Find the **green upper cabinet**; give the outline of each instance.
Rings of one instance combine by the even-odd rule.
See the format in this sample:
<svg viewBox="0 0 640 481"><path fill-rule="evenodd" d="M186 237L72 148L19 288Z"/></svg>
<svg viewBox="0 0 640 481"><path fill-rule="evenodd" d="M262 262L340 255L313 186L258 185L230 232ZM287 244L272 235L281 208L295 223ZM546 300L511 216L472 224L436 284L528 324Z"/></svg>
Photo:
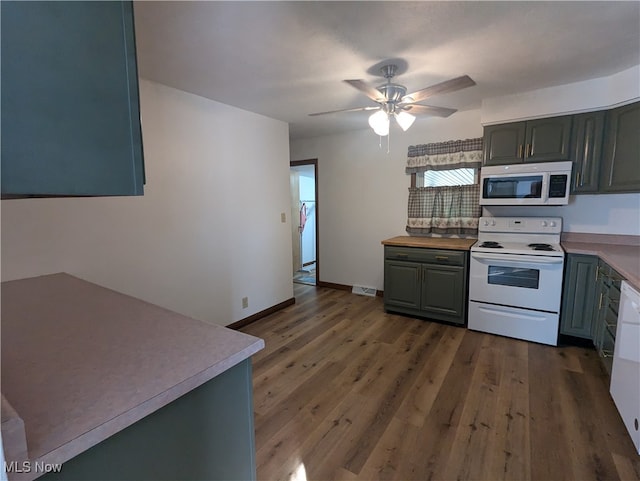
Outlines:
<svg viewBox="0 0 640 481"><path fill-rule="evenodd" d="M488 126L484 128L484 165L498 165L522 162L525 136L525 122L516 122L512 123Z"/></svg>
<svg viewBox="0 0 640 481"><path fill-rule="evenodd" d="M2 175L1 184L3 197L22 196L72 196L143 195L144 173L132 2L106 1L21 2L3 1L1 5L1 95Z"/></svg>
<svg viewBox="0 0 640 481"><path fill-rule="evenodd" d="M605 132L604 151L602 162L600 188L602 192L640 192L640 101L607 111Z"/></svg>
<svg viewBox="0 0 640 481"><path fill-rule="evenodd" d="M566 160L570 158L570 146L572 122L572 116L562 116L534 120L489 126L484 128L484 165L497 165L527 162L541 162Z"/></svg>
<svg viewBox="0 0 640 481"><path fill-rule="evenodd" d="M572 120L572 116L561 116L527 121L526 126L526 134L524 154L524 162L539 162L568 160L570 156L569 150L571 137Z"/></svg>
<svg viewBox="0 0 640 481"><path fill-rule="evenodd" d="M599 188L599 178L605 116L605 110L574 115L572 136L571 157L573 161L573 167L571 189L571 194L597 193Z"/></svg>

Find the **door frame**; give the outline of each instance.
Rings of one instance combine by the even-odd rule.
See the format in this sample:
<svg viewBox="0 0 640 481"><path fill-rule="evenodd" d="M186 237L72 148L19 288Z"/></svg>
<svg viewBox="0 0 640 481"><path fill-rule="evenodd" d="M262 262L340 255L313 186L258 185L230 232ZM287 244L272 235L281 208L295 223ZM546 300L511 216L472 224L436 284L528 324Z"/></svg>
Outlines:
<svg viewBox="0 0 640 481"><path fill-rule="evenodd" d="M315 208L315 235L316 257L316 286L318 286L320 281L320 260L319 237L319 202L318 179L318 160L317 159L310 159L290 161L290 167L295 167L299 166L312 165L314 168Z"/></svg>

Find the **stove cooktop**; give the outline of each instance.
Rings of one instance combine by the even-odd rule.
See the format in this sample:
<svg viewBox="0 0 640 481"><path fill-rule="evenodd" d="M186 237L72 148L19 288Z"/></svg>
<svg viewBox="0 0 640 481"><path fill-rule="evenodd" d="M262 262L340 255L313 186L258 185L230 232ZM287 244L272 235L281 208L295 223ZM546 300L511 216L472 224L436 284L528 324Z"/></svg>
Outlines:
<svg viewBox="0 0 640 481"><path fill-rule="evenodd" d="M564 256L564 252L560 244L560 236L562 227L562 219L558 217L480 217L478 241L470 249L474 252L491 252L497 254L521 254L560 257Z"/></svg>
<svg viewBox="0 0 640 481"><path fill-rule="evenodd" d="M502 241L480 240L470 248L474 252L482 252L502 254L517 254L538 255L559 257L564 256L564 251L560 245L555 243L529 242L525 240L521 242L519 241Z"/></svg>

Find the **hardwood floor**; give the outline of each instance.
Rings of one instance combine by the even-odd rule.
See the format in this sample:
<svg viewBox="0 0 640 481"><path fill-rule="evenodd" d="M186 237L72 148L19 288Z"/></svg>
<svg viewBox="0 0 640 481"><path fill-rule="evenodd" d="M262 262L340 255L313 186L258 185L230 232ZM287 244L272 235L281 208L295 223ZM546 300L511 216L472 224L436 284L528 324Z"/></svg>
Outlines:
<svg viewBox="0 0 640 481"><path fill-rule="evenodd" d="M380 299L354 295L350 292L295 284L296 303L241 330L265 339L267 347L254 357L254 396L258 479L269 480L640 480L640 461L609 394L606 376L595 351L577 347L552 347L480 333L452 326L385 313Z"/></svg>

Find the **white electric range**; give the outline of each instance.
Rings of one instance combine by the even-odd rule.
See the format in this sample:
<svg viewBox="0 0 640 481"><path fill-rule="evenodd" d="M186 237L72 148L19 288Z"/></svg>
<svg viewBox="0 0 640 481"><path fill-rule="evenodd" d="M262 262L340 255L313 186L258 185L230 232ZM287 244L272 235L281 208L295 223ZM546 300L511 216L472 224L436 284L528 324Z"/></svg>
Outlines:
<svg viewBox="0 0 640 481"><path fill-rule="evenodd" d="M470 261L468 327L475 330L557 346L560 307L564 266L564 252L559 242L562 229L562 217L480 217L478 240L471 248Z"/></svg>

